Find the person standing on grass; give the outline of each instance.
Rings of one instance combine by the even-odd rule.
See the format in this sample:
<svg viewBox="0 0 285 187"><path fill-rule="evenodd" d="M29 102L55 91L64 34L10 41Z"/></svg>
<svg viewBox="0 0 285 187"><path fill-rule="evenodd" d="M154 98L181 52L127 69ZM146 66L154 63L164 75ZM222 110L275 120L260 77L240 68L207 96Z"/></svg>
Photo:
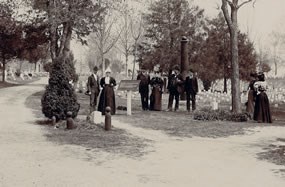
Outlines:
<svg viewBox="0 0 285 187"><path fill-rule="evenodd" d="M140 80L139 87L139 92L141 96L141 100L142 110L148 110L149 108L148 99L149 101L149 91L150 77L147 73L146 70L142 69L138 75L137 78L137 80Z"/></svg>
<svg viewBox="0 0 285 187"><path fill-rule="evenodd" d="M158 68L155 68L154 71L154 77L151 79L150 84L152 88L152 90L150 98L150 110L159 111L161 111L162 107L162 97L163 81L162 79L159 71Z"/></svg>
<svg viewBox="0 0 285 187"><path fill-rule="evenodd" d="M116 81L113 77L109 76L111 75L111 69L109 68L107 68L105 72L105 77L101 78L100 82L100 86L103 88L100 95L100 98L98 106L98 111L102 112L102 115L105 115L105 110L108 105L111 109L111 115L114 115L116 111L115 97L114 88L116 85Z"/></svg>
<svg viewBox="0 0 285 187"><path fill-rule="evenodd" d="M87 86L87 90L86 94L89 95L90 95L90 111L88 117L87 115L87 119L90 119L90 114L94 111L96 110L97 103L97 99L100 92L99 79L100 81L98 74L97 76L98 68L96 65L93 69L93 74L88 77Z"/></svg>
<svg viewBox="0 0 285 187"><path fill-rule="evenodd" d="M257 73L251 73L250 76L250 80L251 78L248 88L248 99L246 105L246 111L250 119L253 119L254 108L256 96L256 92L254 88L254 84L257 80Z"/></svg>
<svg viewBox="0 0 285 187"><path fill-rule="evenodd" d="M197 77L193 75L195 74L191 68L189 71L188 77L187 75L185 82L186 100L187 111L190 112L190 99L192 103L192 110L193 112L196 108L196 95L198 92L198 84Z"/></svg>
<svg viewBox="0 0 285 187"><path fill-rule="evenodd" d="M257 94L255 102L254 113L254 120L258 122L259 123L272 123L272 118L270 108L269 100L266 93L267 87L265 80L265 76L264 73L259 73L257 77L258 77L258 81L254 83L254 89L256 90Z"/></svg>
<svg viewBox="0 0 285 187"><path fill-rule="evenodd" d="M180 70L178 66L175 66L171 72L168 78L168 86L167 86L169 94L168 107L167 111L172 111L173 100L175 99L175 110L176 112L179 108L179 98L180 94L184 91L184 83L182 75L180 74Z"/></svg>

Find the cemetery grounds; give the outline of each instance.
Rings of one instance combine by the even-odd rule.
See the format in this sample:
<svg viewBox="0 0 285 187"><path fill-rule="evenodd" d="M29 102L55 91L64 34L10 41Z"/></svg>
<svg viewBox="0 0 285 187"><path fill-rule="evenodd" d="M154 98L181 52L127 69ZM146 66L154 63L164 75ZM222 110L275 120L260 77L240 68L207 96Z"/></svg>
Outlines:
<svg viewBox="0 0 285 187"><path fill-rule="evenodd" d="M10 89L14 90L23 89L30 95L24 102L27 107L33 111L34 118L30 120L25 128L32 132L34 128L40 128L40 132L44 134L45 140L36 140L33 134L31 138L34 143L22 147L15 157L23 155L22 160L27 159L23 154L34 155L28 169L36 171L43 175L41 179L36 179L34 184L50 186L74 183L73 186L97 184L111 186L112 182L108 182L108 177L113 177L117 186L139 185L144 186L171 186L175 185L182 186L189 184L196 186L204 186L212 183L212 186L219 186L227 184L231 186L253 186L261 184L265 186L282 186L285 182L284 168L285 162L284 154L285 146L284 132L285 120L284 116L285 108L285 101L278 101L283 97L276 95L268 97L277 99L271 100L271 106L274 122L273 124L260 124L252 121L244 122L212 121L199 121L193 120L193 113L186 112L185 100L180 103L180 112L167 112L141 111L139 93L133 93L133 116L127 116L125 110L117 110L117 114L112 117L113 130L106 132L103 128L103 124L95 124L86 122L86 115L89 109L89 97L79 92L78 97L81 107L77 120L78 129L67 131L63 121L56 130L41 114L40 99L44 88L42 83ZM200 92L197 98L197 111L202 107L210 105L214 97L219 103L220 108L229 108L229 95L217 93ZM116 106L126 106L126 96L124 92L116 92ZM163 109L166 109L168 94L163 94ZM19 183L29 184L30 180L24 179ZM25 149L35 151L26 154ZM37 151L35 147L39 148L42 152ZM50 178L56 179L51 183ZM46 143L46 139L53 144ZM21 159L14 161L21 163ZM24 137L25 133L18 137ZM69 168L68 172L63 168ZM81 175L75 175L79 171ZM275 94L279 94L279 90Z"/></svg>

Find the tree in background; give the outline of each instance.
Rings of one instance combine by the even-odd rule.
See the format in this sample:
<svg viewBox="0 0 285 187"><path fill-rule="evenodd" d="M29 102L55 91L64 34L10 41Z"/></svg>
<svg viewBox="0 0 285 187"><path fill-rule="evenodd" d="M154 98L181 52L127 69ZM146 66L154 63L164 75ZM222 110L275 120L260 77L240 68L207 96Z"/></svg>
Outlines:
<svg viewBox="0 0 285 187"><path fill-rule="evenodd" d="M222 2L222 11L223 13L229 29L231 45L231 63L232 71L231 78L232 100L232 111L235 113L241 113L242 111L240 91L240 83L239 70L238 49L238 19L237 17L239 8L248 3L254 1L252 0L248 0L242 1L239 5L239 0L221 0ZM230 8L230 13L228 7L228 5Z"/></svg>
<svg viewBox="0 0 285 187"><path fill-rule="evenodd" d="M87 0L83 1L79 0L25 0L33 8L27 13L33 15L32 17L26 14L26 17L31 17L30 20L35 20L35 16L38 20L42 20L36 24L46 25L48 26L46 31L49 37L50 49L51 57L52 61L61 56L68 57L70 50L70 42L73 37L77 39L83 43L81 44L87 44L86 37L92 31L97 30L97 25L100 21L100 14L102 10L97 4L91 0Z"/></svg>
<svg viewBox="0 0 285 187"><path fill-rule="evenodd" d="M13 7L15 7L15 3L14 5L12 1L9 1L5 2L0 2L0 55L2 63L2 68L3 72L2 77L3 82L5 82L5 76L6 64L8 60L13 58L19 55L22 44L21 42L22 38L22 29L20 23L16 21L13 17Z"/></svg>
<svg viewBox="0 0 285 187"><path fill-rule="evenodd" d="M189 41L188 43L190 48L189 50L190 64L192 59L195 55L200 48L199 45L200 41L199 40L203 38L203 27L205 23L205 20L203 12L199 7L193 5L193 1L179 0L159 0L152 3L151 7L149 7L149 12L145 16L146 28L146 32L145 37L147 42L139 46L139 50L147 50L144 52L140 51L140 60L144 58L143 63L149 64L147 66L159 64L164 71L168 71L174 65L179 63L180 55L180 44L181 36L186 36ZM149 56L147 57L142 57L143 53Z"/></svg>
<svg viewBox="0 0 285 187"><path fill-rule="evenodd" d="M99 53L100 59L100 63L98 64L102 64L102 72L104 73L107 67L105 63L105 56L115 45L119 39L120 36L122 32L122 29L115 24L118 20L118 16L115 16L119 13L118 12L116 5L118 5L115 0L113 0L103 1L99 0L99 6L104 8L105 11L101 14L101 21L98 25L98 27L95 32L92 33L89 38L92 44L90 50L91 52L94 51L94 44L97 49Z"/></svg>

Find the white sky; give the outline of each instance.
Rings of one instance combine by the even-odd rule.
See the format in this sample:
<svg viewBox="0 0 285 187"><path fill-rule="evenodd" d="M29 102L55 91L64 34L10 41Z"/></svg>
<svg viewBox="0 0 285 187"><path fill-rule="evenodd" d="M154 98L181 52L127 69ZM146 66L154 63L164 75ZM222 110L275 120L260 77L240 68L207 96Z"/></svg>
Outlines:
<svg viewBox="0 0 285 187"><path fill-rule="evenodd" d="M239 26L241 31L245 32L249 31L249 36L258 46L261 41L262 45L268 45L269 43L268 35L274 30L279 30L285 32L285 0L256 0L255 4L251 3L245 5L239 10L238 14L238 18ZM194 0L195 4L199 5L201 8L205 9L205 14L211 17L217 15L219 11L217 9L221 4L221 0ZM245 0L240 0L241 2Z"/></svg>

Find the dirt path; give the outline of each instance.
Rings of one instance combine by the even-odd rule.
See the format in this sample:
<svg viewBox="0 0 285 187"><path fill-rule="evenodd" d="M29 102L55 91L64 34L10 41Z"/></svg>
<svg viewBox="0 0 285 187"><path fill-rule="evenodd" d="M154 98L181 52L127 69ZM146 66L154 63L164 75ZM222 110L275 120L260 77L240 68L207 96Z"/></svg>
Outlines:
<svg viewBox="0 0 285 187"><path fill-rule="evenodd" d="M153 145L148 148L150 152L141 158L135 159L113 155L109 153L88 151L84 148L79 146L69 146L57 145L46 141L44 137L44 127L32 125L35 119L31 111L24 106L25 99L33 93L43 89L42 83L47 80L40 80L33 85L14 87L0 90L0 163L0 186L89 186L170 186L191 186L195 187L214 186L220 187L225 186L274 187L285 186L285 179L274 174L274 170L282 169L282 167L265 162L256 159L256 153L261 151L260 146L281 137L285 137L285 127L256 128L247 135L216 139L195 137L190 139L170 137L159 131L147 130L139 128L113 120L113 125L119 128L127 129L131 133L154 141ZM91 156L95 155L95 159L88 161Z"/></svg>

